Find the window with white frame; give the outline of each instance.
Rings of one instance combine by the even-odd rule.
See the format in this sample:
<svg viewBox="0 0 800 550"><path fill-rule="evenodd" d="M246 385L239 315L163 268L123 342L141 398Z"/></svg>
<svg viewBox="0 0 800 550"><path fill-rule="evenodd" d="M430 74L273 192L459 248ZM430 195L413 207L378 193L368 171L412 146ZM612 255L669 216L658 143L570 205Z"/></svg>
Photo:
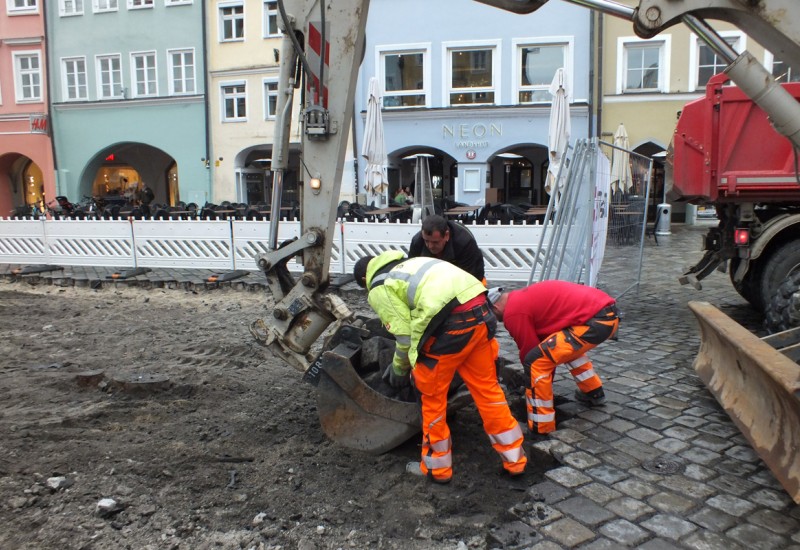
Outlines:
<svg viewBox="0 0 800 550"><path fill-rule="evenodd" d="M196 92L196 83L194 53L194 49L183 49L179 50L169 50L167 53L168 59L168 63L170 90L170 95L193 94Z"/></svg>
<svg viewBox="0 0 800 550"><path fill-rule="evenodd" d="M88 99L88 86L87 79L86 62L84 57L77 57L73 58L65 58L61 60L62 70L62 92L64 101L76 101Z"/></svg>
<svg viewBox="0 0 800 550"><path fill-rule="evenodd" d="M264 110L265 120L272 120L276 118L277 114L278 92L278 79L264 79Z"/></svg>
<svg viewBox="0 0 800 550"><path fill-rule="evenodd" d="M240 41L244 39L244 6L242 2L230 2L219 5L219 31L220 41Z"/></svg>
<svg viewBox="0 0 800 550"><path fill-rule="evenodd" d="M131 66L133 94L134 97L148 97L157 95L157 77L156 56L156 52L139 52L131 54Z"/></svg>
<svg viewBox="0 0 800 550"><path fill-rule="evenodd" d="M84 10L83 4L85 0L59 0L59 13L61 16L65 16L82 15Z"/></svg>
<svg viewBox="0 0 800 550"><path fill-rule="evenodd" d="M246 84L243 80L242 82L226 83L221 85L222 117L222 122L239 122L247 120L246 111L247 96L246 95Z"/></svg>
<svg viewBox="0 0 800 550"><path fill-rule="evenodd" d="M7 0L7 11L9 15L24 13L38 12L38 0Z"/></svg>
<svg viewBox="0 0 800 550"><path fill-rule="evenodd" d="M774 57L770 52L766 52L765 67L771 68L771 72L776 82L782 83L793 82L800 82L800 72L796 71L790 66L782 60Z"/></svg>
<svg viewBox="0 0 800 550"><path fill-rule="evenodd" d="M266 38L280 37L281 33L278 24L278 9L276 0L265 0L263 3L263 36Z"/></svg>
<svg viewBox="0 0 800 550"><path fill-rule="evenodd" d="M517 50L517 100L518 104L524 104L544 102L548 103L553 100L549 90L557 69L564 68L569 74L568 61L569 44L565 43L541 42L543 43L519 44Z"/></svg>
<svg viewBox="0 0 800 550"><path fill-rule="evenodd" d="M168 7L173 6L184 5L188 5L193 3L193 0L165 0L165 5Z"/></svg>
<svg viewBox="0 0 800 550"><path fill-rule="evenodd" d="M429 105L429 55L427 49L409 49L380 52L380 66L383 72L383 108L411 107L423 107Z"/></svg>
<svg viewBox="0 0 800 550"><path fill-rule="evenodd" d="M727 63L696 35L692 34L690 46L691 51L690 80L690 90L703 90L711 77L716 74L720 73L726 68ZM737 31L722 31L718 33L727 44L739 53L746 48L744 33Z"/></svg>
<svg viewBox="0 0 800 550"><path fill-rule="evenodd" d="M104 12L118 11L118 0L93 0L93 10L95 13Z"/></svg>
<svg viewBox="0 0 800 550"><path fill-rule="evenodd" d="M463 47L451 46L445 46L447 51L447 105L479 105L494 104L496 95L498 95L499 78L495 73L499 67L498 46L494 44L488 45Z"/></svg>
<svg viewBox="0 0 800 550"><path fill-rule="evenodd" d="M666 59L669 53L671 36L666 35L657 39L646 40L635 37L622 37L618 38L617 59L617 93L668 92L668 76L669 64Z"/></svg>
<svg viewBox="0 0 800 550"><path fill-rule="evenodd" d="M120 99L124 98L124 91L122 85L121 58L118 54L96 56L97 90L98 99Z"/></svg>
<svg viewBox="0 0 800 550"><path fill-rule="evenodd" d="M41 61L40 52L36 51L34 52L16 52L13 54L14 64L14 75L16 98L16 103L33 102L38 102L42 100L42 82Z"/></svg>
<svg viewBox="0 0 800 550"><path fill-rule="evenodd" d="M128 0L127 6L129 10L138 9L149 8L153 8L154 3L153 0Z"/></svg>

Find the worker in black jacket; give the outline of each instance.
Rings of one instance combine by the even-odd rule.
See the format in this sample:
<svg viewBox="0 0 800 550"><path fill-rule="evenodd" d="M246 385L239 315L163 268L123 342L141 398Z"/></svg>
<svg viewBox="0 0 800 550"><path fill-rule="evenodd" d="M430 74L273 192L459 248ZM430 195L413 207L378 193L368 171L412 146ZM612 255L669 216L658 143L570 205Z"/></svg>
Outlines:
<svg viewBox="0 0 800 550"><path fill-rule="evenodd" d="M448 221L440 215L430 215L423 220L421 231L412 238L408 254L408 258L417 257L433 257L449 262L469 273L482 282L486 286L484 259L481 251L471 232L460 223Z"/></svg>

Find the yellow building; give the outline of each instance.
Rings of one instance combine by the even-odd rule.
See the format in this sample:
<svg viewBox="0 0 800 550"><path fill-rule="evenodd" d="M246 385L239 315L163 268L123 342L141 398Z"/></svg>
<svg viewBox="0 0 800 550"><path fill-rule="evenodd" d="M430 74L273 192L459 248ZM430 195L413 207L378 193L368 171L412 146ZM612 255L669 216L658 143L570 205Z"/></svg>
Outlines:
<svg viewBox="0 0 800 550"><path fill-rule="evenodd" d="M686 103L704 95L706 82L712 75L722 72L726 64L686 26L679 24L669 28L654 38L644 39L636 36L629 21L606 15L596 14L598 34L597 80L597 124L602 140L611 143L619 125L623 124L627 132L631 149L640 154L654 159L654 169L651 204L663 201L663 153L669 146L678 116ZM768 52L738 28L724 22L708 20L709 24L737 51L748 50L765 64L778 78L781 74L781 67ZM673 219L680 221L684 220L685 204L673 204ZM638 2L623 0L626 5L635 6Z"/></svg>
<svg viewBox="0 0 800 550"><path fill-rule="evenodd" d="M214 197L208 200L218 204L224 201L254 204L261 202L269 205L271 196L271 179L269 171L276 116L281 38L278 22L277 1L249 0L216 0L209 3L206 19L208 51L208 90L209 102L208 125L211 142L210 159L206 159L213 176ZM290 165L295 168L287 175L283 197L285 203L297 200L297 151L292 151ZM299 144L298 124L293 123L291 142ZM297 121L298 103L296 98L294 120Z"/></svg>

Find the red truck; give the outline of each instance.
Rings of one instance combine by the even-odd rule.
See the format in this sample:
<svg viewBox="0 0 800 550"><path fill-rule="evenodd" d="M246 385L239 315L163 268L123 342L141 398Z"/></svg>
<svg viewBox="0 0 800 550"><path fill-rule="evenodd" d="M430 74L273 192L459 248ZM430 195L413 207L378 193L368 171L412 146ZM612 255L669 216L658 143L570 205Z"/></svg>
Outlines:
<svg viewBox="0 0 800 550"><path fill-rule="evenodd" d="M790 298L800 285L800 175L798 171L798 154L789 140L776 131L765 113L738 87L730 86L727 74L713 76L707 85L705 97L688 103L680 114L667 163L668 198L672 201L699 204L710 202L716 208L719 224L708 232L704 240L705 257L682 277L681 282L693 284L700 289L700 280L715 270L727 268L734 287L752 305L766 314L767 328L784 329L796 323L799 313ZM800 100L800 82L782 85L795 98Z"/></svg>

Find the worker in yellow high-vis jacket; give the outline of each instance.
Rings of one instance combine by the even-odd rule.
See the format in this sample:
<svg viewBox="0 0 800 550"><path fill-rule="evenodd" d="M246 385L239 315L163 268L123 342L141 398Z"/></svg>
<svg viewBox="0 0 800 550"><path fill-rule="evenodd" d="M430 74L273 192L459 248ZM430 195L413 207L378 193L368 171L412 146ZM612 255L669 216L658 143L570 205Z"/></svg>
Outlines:
<svg viewBox="0 0 800 550"><path fill-rule="evenodd" d="M384 377L394 388L412 383L421 396L422 408L422 461L408 463L407 469L411 474L424 475L439 483L448 483L452 476L451 436L446 419L448 389L457 371L472 395L491 443L502 459L504 469L511 475L523 474L527 461L522 445L523 435L520 426L511 414L506 398L497 380L495 362L499 348L494 336L497 322L486 301L486 288L475 277L445 261L422 257L406 259L401 251L387 251L378 256L361 258L355 265L354 274L357 282L368 289L368 301L387 329L396 339L395 356Z"/></svg>

